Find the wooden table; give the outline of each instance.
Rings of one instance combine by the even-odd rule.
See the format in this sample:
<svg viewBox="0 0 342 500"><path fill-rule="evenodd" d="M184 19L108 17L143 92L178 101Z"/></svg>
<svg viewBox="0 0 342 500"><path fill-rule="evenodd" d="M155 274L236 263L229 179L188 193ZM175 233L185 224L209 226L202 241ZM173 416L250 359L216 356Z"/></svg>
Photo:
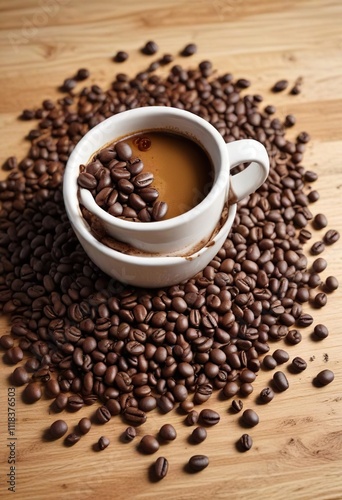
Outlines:
<svg viewBox="0 0 342 500"><path fill-rule="evenodd" d="M198 44L199 52L190 59L176 57L175 61L191 68L201 60L210 59L218 70L251 79L253 92L263 94L266 103L274 103L280 118L291 112L297 117L297 124L289 133L289 138L306 129L313 139L305 156L305 165L320 174L316 186L322 196L312 210L327 214L330 227L342 231L341 203L342 175L342 33L341 29L342 5L338 0L298 0L294 2L258 0L164 0L91 1L85 0L14 0L1 2L0 89L1 108L0 121L1 134L0 161L15 153L19 158L26 150L27 144L23 139L31 125L16 119L23 109L39 105L44 98L57 98L56 88L80 67L90 68L92 82L105 86L118 70L132 74L146 67L146 59L139 54L139 48L149 39L157 40L161 53L177 54L188 41ZM182 424L184 416L175 412L171 415L152 414L140 433L156 433L163 423L172 422L179 432L176 441L162 447L158 455L165 455L171 464L168 477L159 483L149 481L148 468L157 456L143 456L136 451L137 440L125 445L118 439L125 426L117 417L104 428L94 425L88 435L72 448L65 448L61 442L42 442L43 432L56 417L49 413L49 401L43 400L31 407L21 403L20 390L16 389L16 491L13 497L7 489L9 447L7 417L8 376L12 368L2 364L0 378L0 497L24 499L152 499L156 498L187 499L325 499L342 499L342 324L341 291L330 295L327 307L314 312L315 322L326 323L331 333L324 342L314 342L306 330L302 344L288 348L291 358L297 354L308 361L308 369L300 375L289 375L291 389L278 395L268 406L256 405L255 396L270 380L269 372L260 371L253 394L244 401L245 407L255 408L260 417L260 424L251 431L254 441L253 449L244 454L236 452L235 443L244 430L238 424L238 416L228 413L229 402L214 400L209 403L221 413L221 424L209 430L207 441L197 447L188 443L189 428ZM302 94L293 97L286 92L275 95L269 91L275 81L285 78L293 83L299 76L303 77ZM184 464L194 453L206 453L210 458L210 466L196 476L184 472ZM328 248L325 254L329 264L326 273L342 277L341 244ZM335 371L335 382L319 390L312 385L312 378L325 367ZM111 438L111 446L102 452L94 452L93 445L102 433ZM126 50L131 56L124 66L115 65L110 59L117 50ZM64 415L71 428L82 417L90 413L88 407L78 413ZM4 317L0 325L1 335L9 329Z"/></svg>

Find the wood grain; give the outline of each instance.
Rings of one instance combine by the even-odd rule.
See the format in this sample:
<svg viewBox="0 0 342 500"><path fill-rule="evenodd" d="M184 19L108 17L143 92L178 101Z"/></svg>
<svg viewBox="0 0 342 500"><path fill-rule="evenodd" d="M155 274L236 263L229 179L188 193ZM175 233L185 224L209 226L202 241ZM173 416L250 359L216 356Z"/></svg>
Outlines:
<svg viewBox="0 0 342 500"><path fill-rule="evenodd" d="M30 124L16 120L23 108L38 107L44 98L58 98L57 87L80 67L90 68L92 82L107 86L116 71L134 73L145 68L147 59L139 54L140 47L149 39L157 40L161 53L177 54L190 41L198 44L199 52L190 59L176 57L175 62L191 68L203 59L210 59L218 70L251 79L253 92L263 94L265 104L274 103L280 118L291 112L297 119L297 124L289 133L289 138L306 129L313 137L305 157L305 166L320 174L315 186L322 196L312 210L328 214L329 227L341 230L342 150L341 118L342 114L342 4L337 0L268 1L264 0L171 0L87 1L75 0L14 0L0 3L0 112L0 162L15 153L19 158L28 148L23 138L30 129ZM120 442L120 434L126 426L117 417L104 427L94 425L88 435L72 448L65 448L61 442L49 442L42 439L44 431L56 417L50 410L48 399L28 407L22 403L19 388L16 397L16 498L23 499L148 499L167 497L173 499L300 499L338 500L342 498L342 328L341 291L331 294L326 308L314 312L315 322L327 324L330 336L322 342L314 342L310 337L311 329L303 330L303 343L287 348L291 357L301 356L308 361L308 369L300 375L289 374L290 390L280 394L267 406L256 405L256 394L269 383L270 373L260 371L252 396L244 400L245 408L252 407L260 414L260 424L250 431L254 441L253 449L243 454L236 451L235 442L244 431L239 424L239 416L229 414L229 402L213 399L209 404L221 413L221 424L209 430L207 441L196 447L188 443L189 428L183 425L184 416L175 412L171 415L151 414L140 433L156 433L163 423L172 422L179 432L176 441L162 447L156 456L144 456L136 451L137 440L125 445ZM2 363L0 377L0 498L12 498L6 483L8 471L7 392L12 368ZM303 92L298 96L274 95L268 90L276 80L286 78L292 83L300 75L303 79ZM157 483L149 481L148 467L160 455L166 456L171 464L167 478ZM342 279L341 244L328 247L325 255L329 264L324 275L333 274ZM196 452L210 456L210 467L194 476L184 471L184 463ZM312 379L323 367L335 371L335 381L321 390L312 386ZM93 408L84 408L77 414L63 414L71 430L81 417L93 413ZM115 65L110 59L117 50L127 50L131 56L123 66ZM103 433L111 439L111 445L102 452L96 452L92 446ZM8 331L7 320L3 317L0 322L0 334Z"/></svg>

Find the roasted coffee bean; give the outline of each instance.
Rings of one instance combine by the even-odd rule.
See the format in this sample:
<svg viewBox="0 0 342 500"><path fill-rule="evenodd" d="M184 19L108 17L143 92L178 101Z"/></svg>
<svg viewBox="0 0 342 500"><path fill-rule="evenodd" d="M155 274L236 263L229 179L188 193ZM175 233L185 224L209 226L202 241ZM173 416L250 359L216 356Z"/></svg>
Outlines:
<svg viewBox="0 0 342 500"><path fill-rule="evenodd" d="M274 391L269 387L267 387L261 390L259 397L261 402L264 403L268 403L273 400L274 396Z"/></svg>
<svg viewBox="0 0 342 500"><path fill-rule="evenodd" d="M325 259L321 258L316 258L312 264L312 268L316 273L320 273L325 270L327 266L327 262Z"/></svg>
<svg viewBox="0 0 342 500"><path fill-rule="evenodd" d="M317 241L312 245L310 249L310 253L313 255L318 255L322 253L325 249L325 245L323 241Z"/></svg>
<svg viewBox="0 0 342 500"><path fill-rule="evenodd" d="M154 473L157 479L162 479L167 475L169 467L168 460L164 457L159 457L154 464Z"/></svg>
<svg viewBox="0 0 342 500"><path fill-rule="evenodd" d="M246 409L243 413L241 417L241 422L242 420L243 424L249 427L253 427L256 426L259 422L259 417L255 411L251 409Z"/></svg>
<svg viewBox="0 0 342 500"><path fill-rule="evenodd" d="M13 372L11 376L11 380L13 384L17 386L21 386L29 382L29 374L25 368L24 366L21 366L16 368Z"/></svg>
<svg viewBox="0 0 342 500"><path fill-rule="evenodd" d="M331 383L334 379L334 374L331 370L327 369L325 369L318 373L315 378L314 381L318 386L325 386Z"/></svg>
<svg viewBox="0 0 342 500"><path fill-rule="evenodd" d="M109 410L106 406L100 406L96 411L96 419L99 424L104 424L108 422L111 418L111 414Z"/></svg>
<svg viewBox="0 0 342 500"><path fill-rule="evenodd" d="M303 371L307 368L307 364L304 359L303 359L300 357L294 357L292 361L291 366L294 371L299 372Z"/></svg>
<svg viewBox="0 0 342 500"><path fill-rule="evenodd" d="M7 350L13 347L14 346L14 342L11 336L5 334L0 337L0 345L3 349Z"/></svg>
<svg viewBox="0 0 342 500"><path fill-rule="evenodd" d="M60 393L56 398L54 402L55 405L58 410L61 411L65 409L67 405L68 401L68 397L66 394L62 393Z"/></svg>
<svg viewBox="0 0 342 500"><path fill-rule="evenodd" d="M331 292L336 290L339 286L339 283L337 278L333 276L330 276L326 278L325 284L327 291Z"/></svg>
<svg viewBox="0 0 342 500"><path fill-rule="evenodd" d="M246 434L243 434L240 438L238 442L238 446L241 451L247 451L251 449L253 445L253 441L250 435Z"/></svg>
<svg viewBox="0 0 342 500"><path fill-rule="evenodd" d="M58 439L64 435L67 431L68 427L67 423L63 420L55 420L51 425L48 432L51 439Z"/></svg>
<svg viewBox="0 0 342 500"><path fill-rule="evenodd" d="M98 441L98 446L99 450L103 450L109 446L110 442L110 440L105 436L101 436Z"/></svg>
<svg viewBox="0 0 342 500"><path fill-rule="evenodd" d="M216 411L209 409L202 409L199 415L199 419L201 420L203 424L211 426L214 425L218 424L220 420L220 416Z"/></svg>
<svg viewBox="0 0 342 500"><path fill-rule="evenodd" d="M130 426L128 427L127 427L124 433L124 439L127 441L132 441L136 436L136 429L134 427Z"/></svg>
<svg viewBox="0 0 342 500"><path fill-rule="evenodd" d="M72 446L76 444L81 438L82 437L78 434L74 432L66 436L64 442L66 446Z"/></svg>
<svg viewBox="0 0 342 500"><path fill-rule="evenodd" d="M128 143L121 141L123 142L120 142L115 145L115 149L118 156L121 160L125 161L129 160L132 156L132 150Z"/></svg>
<svg viewBox="0 0 342 500"><path fill-rule="evenodd" d="M267 354L263 359L263 366L269 370L270 370L274 369L277 365L277 362L275 358L271 355Z"/></svg>
<svg viewBox="0 0 342 500"><path fill-rule="evenodd" d="M325 244L330 245L331 245L338 241L340 237L340 236L339 232L333 229L329 230L328 230L324 236L324 240Z"/></svg>
<svg viewBox="0 0 342 500"><path fill-rule="evenodd" d="M91 420L88 418L86 417L82 417L78 423L78 430L79 430L81 434L85 435L86 434L90 431L91 427Z"/></svg>
<svg viewBox="0 0 342 500"><path fill-rule="evenodd" d="M153 41L148 41L146 43L141 50L142 53L146 55L154 55L158 50L158 45Z"/></svg>
<svg viewBox="0 0 342 500"><path fill-rule="evenodd" d="M287 362L289 359L289 354L285 351L282 349L278 349L274 351L272 355L278 365Z"/></svg>
<svg viewBox="0 0 342 500"><path fill-rule="evenodd" d="M315 338L322 340L329 336L329 332L328 328L325 325L321 324L316 324L318 325L315 325L313 333L314 333Z"/></svg>
<svg viewBox="0 0 342 500"><path fill-rule="evenodd" d="M22 361L24 354L22 349L18 346L15 346L8 348L5 354L5 358L6 362L12 364L16 364L21 361Z"/></svg>
<svg viewBox="0 0 342 500"><path fill-rule="evenodd" d="M240 400L233 400L231 404L231 407L234 412L237 413L241 411L242 411L243 407L243 402Z"/></svg>
<svg viewBox="0 0 342 500"><path fill-rule="evenodd" d="M185 57L187 57L193 55L197 52L197 48L196 44L192 43L190 43L185 46L181 52L181 55Z"/></svg>
<svg viewBox="0 0 342 500"><path fill-rule="evenodd" d="M159 444L157 440L154 436L150 435L144 435L139 444L139 448L143 453L148 454L152 454L158 451L159 449Z"/></svg>
<svg viewBox="0 0 342 500"><path fill-rule="evenodd" d="M327 296L325 293L321 292L317 294L316 294L313 301L313 305L317 308L319 308L324 307L327 303Z"/></svg>
<svg viewBox="0 0 342 500"><path fill-rule="evenodd" d="M273 86L271 90L276 93L280 92L284 90L288 87L289 83L287 80L283 79L276 82Z"/></svg>
<svg viewBox="0 0 342 500"><path fill-rule="evenodd" d="M202 442L206 439L207 435L207 432L205 428L201 426L197 426L192 432L190 436L190 439L192 443L198 444Z"/></svg>
<svg viewBox="0 0 342 500"><path fill-rule="evenodd" d="M199 417L199 413L195 410L191 410L186 417L185 421L186 425L190 426L195 425L198 421Z"/></svg>
<svg viewBox="0 0 342 500"><path fill-rule="evenodd" d="M188 465L190 470L194 472L199 472L205 469L209 464L209 458L205 455L193 455L189 460Z"/></svg>
<svg viewBox="0 0 342 500"><path fill-rule="evenodd" d="M90 73L88 69L84 68L79 68L75 76L75 79L78 81L82 81L86 79L90 76Z"/></svg>
<svg viewBox="0 0 342 500"><path fill-rule="evenodd" d="M127 60L129 56L127 52L123 51L118 51L113 58L114 61L117 62L121 63Z"/></svg>
<svg viewBox="0 0 342 500"><path fill-rule="evenodd" d="M172 441L176 439L177 435L177 433L174 427L170 424L165 424L160 428L159 433L160 438L166 441Z"/></svg>
<svg viewBox="0 0 342 500"><path fill-rule="evenodd" d="M123 414L126 421L134 424L135 425L141 425L146 422L147 417L146 416L145 412L138 408L131 406L127 406Z"/></svg>
<svg viewBox="0 0 342 500"><path fill-rule="evenodd" d="M30 382L25 388L23 391L22 396L25 403L31 404L37 402L42 396L42 390L40 384L36 382Z"/></svg>
<svg viewBox="0 0 342 500"><path fill-rule="evenodd" d="M314 217L313 222L313 223L316 229L319 229L317 230L324 228L328 225L328 222L326 216L323 214L318 214Z"/></svg>
<svg viewBox="0 0 342 500"><path fill-rule="evenodd" d="M222 392L225 397L230 398L234 396L238 393L239 389L239 385L235 382L234 381L230 381L223 387Z"/></svg>
<svg viewBox="0 0 342 500"><path fill-rule="evenodd" d="M278 371L274 373L273 377L273 381L277 389L282 392L288 389L289 388L289 384L286 376L283 372L279 371Z"/></svg>

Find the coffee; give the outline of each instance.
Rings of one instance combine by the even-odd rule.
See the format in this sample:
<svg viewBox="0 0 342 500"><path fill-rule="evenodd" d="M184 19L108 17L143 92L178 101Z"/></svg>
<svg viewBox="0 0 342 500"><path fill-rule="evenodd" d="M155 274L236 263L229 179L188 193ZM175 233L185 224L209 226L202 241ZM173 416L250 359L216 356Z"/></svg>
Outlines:
<svg viewBox="0 0 342 500"><path fill-rule="evenodd" d="M147 131L149 132L134 135L129 138L125 138L125 142L128 142L132 149L134 156L139 157L144 164L144 169L154 175L153 185L159 193L159 199L167 202L168 210L165 219L175 217L193 208L202 201L211 188L213 180L213 168L210 159L201 146L191 139L182 135L163 131Z"/></svg>

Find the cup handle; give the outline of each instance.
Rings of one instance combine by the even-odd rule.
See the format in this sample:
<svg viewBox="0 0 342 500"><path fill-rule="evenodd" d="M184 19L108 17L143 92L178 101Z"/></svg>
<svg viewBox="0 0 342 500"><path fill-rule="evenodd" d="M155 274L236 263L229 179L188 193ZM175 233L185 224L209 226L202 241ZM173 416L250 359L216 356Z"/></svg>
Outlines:
<svg viewBox="0 0 342 500"><path fill-rule="evenodd" d="M236 202L251 194L261 186L268 176L269 170L269 158L265 147L259 142L253 139L242 139L225 144L228 150L230 166L230 170L240 164L246 162L251 162L244 170L230 177L230 189L229 198L232 202Z"/></svg>

